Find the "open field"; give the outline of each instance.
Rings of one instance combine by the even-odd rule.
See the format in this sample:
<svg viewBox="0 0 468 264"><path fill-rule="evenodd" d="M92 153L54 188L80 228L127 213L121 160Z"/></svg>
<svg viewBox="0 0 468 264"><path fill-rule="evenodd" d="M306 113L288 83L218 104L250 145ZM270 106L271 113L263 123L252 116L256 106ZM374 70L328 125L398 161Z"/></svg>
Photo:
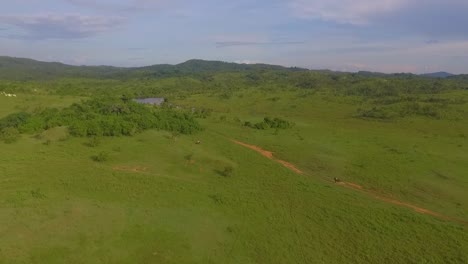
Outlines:
<svg viewBox="0 0 468 264"><path fill-rule="evenodd" d="M148 130L130 137L102 137L95 145L89 144L90 139L70 136L64 126L33 134L23 133L20 139L10 144L0 144L0 263L297 263L468 263L468 103L452 104L445 113L456 118L430 118L418 115L387 119L356 118L356 111L373 103L358 96L345 96L322 92L313 93L298 89L237 89L228 94L199 90L188 92L167 91L171 103L189 109L209 108L213 112L204 119L197 119L204 131L188 135L176 135L166 131ZM86 98L86 94L58 95L44 88L41 95L26 92L15 98L0 97L0 118L15 112L47 107L65 107ZM265 116L280 117L295 124L289 129L254 129L243 125L244 121L261 122ZM435 96L441 98L468 99L468 91L455 90ZM439 217L388 201L397 201L438 213ZM334 177L355 185L356 189L333 183ZM257 152L259 148L273 152L274 160ZM90 158L104 152L107 158L99 163ZM154 85L158 87L173 84L171 80L163 80ZM228 166L233 172L222 173Z"/></svg>

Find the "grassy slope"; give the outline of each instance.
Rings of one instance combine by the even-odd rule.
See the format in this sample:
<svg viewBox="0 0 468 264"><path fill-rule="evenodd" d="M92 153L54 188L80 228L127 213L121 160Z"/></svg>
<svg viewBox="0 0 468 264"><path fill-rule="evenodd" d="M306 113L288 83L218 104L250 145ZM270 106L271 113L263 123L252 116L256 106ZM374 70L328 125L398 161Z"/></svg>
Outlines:
<svg viewBox="0 0 468 264"><path fill-rule="evenodd" d="M385 122L363 120L352 118L356 105L346 102L327 101L325 96L317 95L305 97L294 93L266 94L256 91L244 93L240 98L235 96L228 102L214 98L200 96L189 99L189 105L207 105L214 106L231 120L234 115L242 120L259 121L265 116L281 116L298 123L293 131L281 131L276 136L273 130L267 131L257 131L235 126L229 129L229 133L240 134L240 138L273 151L280 157L293 162L310 174L331 178L336 177L361 184L367 187L450 215L468 218L468 192L467 164L468 154L468 125L465 121L442 120L414 117ZM277 101L268 100L275 97L282 97ZM212 128L217 129L219 123ZM227 131L225 126L222 130Z"/></svg>
<svg viewBox="0 0 468 264"><path fill-rule="evenodd" d="M0 118L5 116L9 114L21 111L33 111L36 109L42 109L48 107L54 107L59 108L68 106L73 103L82 100L78 97L62 96L56 96L36 94L20 94L16 97L6 97L0 94Z"/></svg>
<svg viewBox="0 0 468 264"><path fill-rule="evenodd" d="M245 92L243 97L220 101L215 97L194 96L178 103L190 105L205 105L224 112L202 121L207 130L194 136L171 139L167 133L150 131L131 138L105 139L100 146L93 148L84 145L86 140L73 138L63 141L63 128L46 132L41 140L26 135L17 143L0 146L0 263L366 263L463 263L468 261L468 239L466 227L373 200L366 195L322 181L320 177L328 179L337 176L446 214L467 218L467 165L462 161L467 159L467 139L457 135L464 134L467 123L423 120L412 118L394 123L370 122L348 118L352 106L324 100L319 95L299 98L294 94L280 94L281 99L275 102L267 99L274 95L257 92ZM273 131L259 131L240 127L232 121L234 117L255 121L266 114L294 120L297 124L296 128L273 135ZM229 142L228 138L235 138L275 151L277 156L296 164L308 174L300 176L250 150ZM110 160L101 164L91 161L90 156L102 151L110 153ZM235 166L234 174L226 179L215 172L228 165ZM5 99L0 98L0 116L15 110L15 104L3 104ZM52 97L44 97L36 100L50 104L71 103ZM124 171L131 168L140 168L140 173ZM185 157L192 153L194 162L187 161ZM49 145L42 144L47 138L53 142ZM221 115L228 121L219 121ZM201 139L202 145L193 144Z"/></svg>

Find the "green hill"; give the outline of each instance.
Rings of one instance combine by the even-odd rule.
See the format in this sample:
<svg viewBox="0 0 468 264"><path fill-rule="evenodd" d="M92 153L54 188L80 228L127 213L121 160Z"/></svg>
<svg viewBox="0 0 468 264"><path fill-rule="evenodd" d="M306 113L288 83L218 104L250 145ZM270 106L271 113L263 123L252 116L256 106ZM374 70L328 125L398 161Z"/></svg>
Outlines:
<svg viewBox="0 0 468 264"><path fill-rule="evenodd" d="M434 78L446 78L454 76L455 75L447 72L433 72L435 73L430 73L422 74L419 76Z"/></svg>
<svg viewBox="0 0 468 264"><path fill-rule="evenodd" d="M280 66L263 64L240 64L216 61L190 60L177 65L161 64L142 67L133 67L127 68L123 67L103 66L74 66L56 62L45 62L29 59L8 57L2 56L0 59L0 79L9 80L47 80L61 78L86 78L109 79L159 78L181 76L205 73L234 72L243 72L267 70L302 71L306 69L296 68L288 68Z"/></svg>
<svg viewBox="0 0 468 264"><path fill-rule="evenodd" d="M43 62L30 59L8 57L2 56L0 59L0 79L11 80L43 80L68 77L109 78L127 71L129 70L122 68L107 66L73 66L55 62Z"/></svg>

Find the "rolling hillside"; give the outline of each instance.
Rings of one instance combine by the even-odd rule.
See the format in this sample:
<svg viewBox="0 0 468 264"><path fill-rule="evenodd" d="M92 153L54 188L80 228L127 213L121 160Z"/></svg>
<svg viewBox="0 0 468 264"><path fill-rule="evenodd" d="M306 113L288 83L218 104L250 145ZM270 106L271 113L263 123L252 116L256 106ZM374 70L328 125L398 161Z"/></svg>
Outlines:
<svg viewBox="0 0 468 264"><path fill-rule="evenodd" d="M468 263L468 177L468 81L461 78L429 78L406 74L367 76L355 73L338 73L326 71L305 71L266 65L244 65L193 60L179 65L158 65L141 68L83 67L3 58L20 79L28 76L40 79L18 81L0 80L0 264L107 263L232 264L361 263ZM162 96L168 102L160 106L142 105L130 99ZM109 79L118 74L126 79ZM43 80L39 73L48 74Z"/></svg>
<svg viewBox="0 0 468 264"><path fill-rule="evenodd" d="M142 67L129 68L106 66L76 66L68 65L56 62L43 62L30 59L7 57L4 56L0 58L0 79L9 80L48 80L62 78L87 78L110 79L154 78L160 78L190 75L204 73L235 72L243 72L267 70L302 71L306 69L296 68L288 68L280 66L261 64L241 64L216 61L195 60L191 60L175 65L162 64Z"/></svg>

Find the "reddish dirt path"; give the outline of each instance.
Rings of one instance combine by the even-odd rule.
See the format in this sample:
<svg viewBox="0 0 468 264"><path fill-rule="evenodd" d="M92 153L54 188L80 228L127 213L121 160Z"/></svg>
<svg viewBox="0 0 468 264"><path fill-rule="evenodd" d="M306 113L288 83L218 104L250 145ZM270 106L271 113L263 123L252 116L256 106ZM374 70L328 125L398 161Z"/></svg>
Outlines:
<svg viewBox="0 0 468 264"><path fill-rule="evenodd" d="M303 174L303 172L294 165L290 163L283 160L278 159L274 157L273 152L268 151L263 149L259 147L254 145L250 145L239 141L233 140L232 141L237 144L251 149L254 150L264 156L281 164L285 167L299 174Z"/></svg>
<svg viewBox="0 0 468 264"><path fill-rule="evenodd" d="M114 169L112 170L117 171L129 172L138 173L146 173L147 169L146 167L136 166L131 166L133 167L127 166L116 166L112 168Z"/></svg>
<svg viewBox="0 0 468 264"><path fill-rule="evenodd" d="M408 203L398 200L382 196L382 195L374 191L364 189L363 187L354 183L346 182L341 182L337 184L347 188L363 192L371 196L376 199L389 203L399 206L408 208L413 210L418 213L429 215L433 216L440 219L456 222L466 225L468 225L468 221L464 221L464 220L443 215L439 213Z"/></svg>
<svg viewBox="0 0 468 264"><path fill-rule="evenodd" d="M429 215L444 220L455 222L466 225L468 225L468 221L456 218L446 216L436 212L408 203L404 202L394 199L383 196L374 191L368 190L362 186L355 183L342 181L336 184L344 187L365 193L376 199L392 204L399 206L408 208L413 210L418 213ZM272 152L263 149L257 146L245 143L235 140L230 140L237 144L248 148L253 150L270 159L279 163L293 171L299 174L303 174L305 173L291 163L281 160L275 158Z"/></svg>

